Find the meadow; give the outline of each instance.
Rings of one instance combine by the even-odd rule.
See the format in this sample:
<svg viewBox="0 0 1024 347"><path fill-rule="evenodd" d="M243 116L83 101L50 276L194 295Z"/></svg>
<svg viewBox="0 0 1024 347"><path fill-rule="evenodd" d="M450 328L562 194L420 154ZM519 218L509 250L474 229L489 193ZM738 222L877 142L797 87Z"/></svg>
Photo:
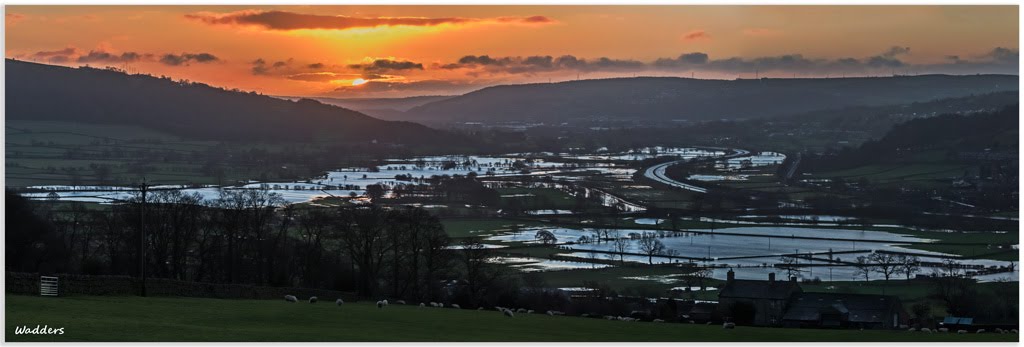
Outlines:
<svg viewBox="0 0 1024 347"><path fill-rule="evenodd" d="M380 310L370 302L347 303L339 307L329 298L319 303L288 303L283 300L240 300L185 298L100 297L78 296L56 298L14 295L6 295L6 339L11 342L78 341L155 341L178 342L215 341L462 341L504 342L565 341L634 341L639 342L813 341L964 342L972 341L1018 342L1017 334L928 334L919 332L762 328L740 326L733 330L727 330L718 325L611 321L600 319L538 314L518 314L513 318L504 317L494 310L460 310L448 308L420 308L414 305L392 305ZM15 326L31 326L64 327L63 335L14 335Z"/></svg>

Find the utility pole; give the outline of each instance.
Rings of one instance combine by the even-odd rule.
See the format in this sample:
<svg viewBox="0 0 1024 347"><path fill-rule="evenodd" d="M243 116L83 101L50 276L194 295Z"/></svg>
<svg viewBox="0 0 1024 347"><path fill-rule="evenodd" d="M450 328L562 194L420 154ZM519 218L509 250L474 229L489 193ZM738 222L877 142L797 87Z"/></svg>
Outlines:
<svg viewBox="0 0 1024 347"><path fill-rule="evenodd" d="M146 243L145 220L145 213L147 205L147 190L148 188L144 177L140 187L142 203L141 202L140 217L140 248L139 250L140 254L139 265L141 281L141 286L140 293L142 297L147 297L146 288L146 275L145 262L146 256L145 247Z"/></svg>

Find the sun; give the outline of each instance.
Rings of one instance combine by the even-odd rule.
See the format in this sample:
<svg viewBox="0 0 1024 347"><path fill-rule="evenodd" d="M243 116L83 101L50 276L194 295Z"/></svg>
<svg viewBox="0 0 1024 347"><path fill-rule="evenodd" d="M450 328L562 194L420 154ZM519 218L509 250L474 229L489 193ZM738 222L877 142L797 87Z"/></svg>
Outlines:
<svg viewBox="0 0 1024 347"><path fill-rule="evenodd" d="M352 86L356 86L364 84L368 82L367 80L360 78L358 78L352 81Z"/></svg>

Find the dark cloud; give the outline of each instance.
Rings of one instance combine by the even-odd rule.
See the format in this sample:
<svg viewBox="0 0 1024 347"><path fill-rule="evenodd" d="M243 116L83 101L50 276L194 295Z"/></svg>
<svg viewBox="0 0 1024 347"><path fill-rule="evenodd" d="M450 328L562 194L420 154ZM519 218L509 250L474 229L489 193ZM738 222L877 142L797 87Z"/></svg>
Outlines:
<svg viewBox="0 0 1024 347"><path fill-rule="evenodd" d="M710 34L703 30L694 30L683 34L683 40L696 40L709 39L711 38Z"/></svg>
<svg viewBox="0 0 1024 347"><path fill-rule="evenodd" d="M478 89L489 84L477 83L467 83L444 80L426 80L406 82L392 81L378 81L372 80L359 86L343 86L335 89L340 95L361 94L369 94L395 92L417 92L440 93L460 93Z"/></svg>
<svg viewBox="0 0 1024 347"><path fill-rule="evenodd" d="M135 62L152 55L141 54L134 52L126 52L119 54L93 50L85 55L81 55L75 60L79 63L112 63Z"/></svg>
<svg viewBox="0 0 1024 347"><path fill-rule="evenodd" d="M423 70L424 68L422 64L409 61L401 61L386 59L377 59L369 63L363 64L353 64L349 65L349 68L367 71L383 71L406 70Z"/></svg>
<svg viewBox="0 0 1024 347"><path fill-rule="evenodd" d="M892 46L891 48L884 52L879 56L889 58L894 58L897 56L907 54L910 52L910 47Z"/></svg>
<svg viewBox="0 0 1024 347"><path fill-rule="evenodd" d="M220 61L220 59L213 55L208 53L184 53L180 54L164 54L159 60L160 63L172 66L179 66L183 65L187 66L191 63L210 63Z"/></svg>
<svg viewBox="0 0 1024 347"><path fill-rule="evenodd" d="M645 64L639 61L631 60L622 60L603 57L593 60L587 60L570 55L566 55L555 58L551 56L507 57L493 57L486 55L469 55L461 58L455 63L444 64L435 66L442 69L470 69L469 74L477 75L483 72L494 73L527 74L561 70L594 71L598 70L619 71L644 68Z"/></svg>
<svg viewBox="0 0 1024 347"><path fill-rule="evenodd" d="M68 47L60 50L48 51L40 51L29 55L29 58L33 60L40 60L55 63L65 63L71 61L73 56L78 55L78 49L74 47Z"/></svg>
<svg viewBox="0 0 1024 347"><path fill-rule="evenodd" d="M767 73L774 72L825 75L889 73L893 71L910 71L934 73L972 73L968 69L975 69L980 73L1017 73L1018 50L998 47L970 61L954 56L948 57L943 64L910 64L901 58L911 52L911 47L893 46L876 55L860 58L846 57L833 59L809 58L799 53L758 57L733 57L714 59L705 52L688 52L673 58L662 58L649 62L608 58L584 59L569 55L560 56L496 57L485 55L467 55L455 62L444 64L435 64L433 68L448 69L464 69L469 76L478 76L485 74L531 74L549 72L641 72L647 71L664 72L705 71L732 74L763 72Z"/></svg>
<svg viewBox="0 0 1024 347"><path fill-rule="evenodd" d="M220 14L205 12L186 14L186 18L213 25L240 25L257 26L269 30L290 30L313 29L342 30L357 28L368 28L384 26L435 26L445 24L497 23L520 24L545 24L554 23L552 19L542 16L518 17L478 18L445 17L437 18L409 17L355 17L306 14L283 11L269 11L247 10Z"/></svg>
<svg viewBox="0 0 1024 347"><path fill-rule="evenodd" d="M1002 47L995 47L992 51L985 55L985 57L991 58L998 62L1006 62L1015 64L1019 62L1019 52L1020 51Z"/></svg>

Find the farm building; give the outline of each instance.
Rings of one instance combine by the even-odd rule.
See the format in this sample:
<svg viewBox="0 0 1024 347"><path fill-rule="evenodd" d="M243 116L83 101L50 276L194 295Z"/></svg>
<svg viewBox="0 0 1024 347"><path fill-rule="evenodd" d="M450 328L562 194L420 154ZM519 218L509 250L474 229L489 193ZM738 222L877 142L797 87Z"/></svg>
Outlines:
<svg viewBox="0 0 1024 347"><path fill-rule="evenodd" d="M769 325L779 325L791 298L802 291L794 276L787 281L776 281L774 273L770 273L767 281L753 280L737 280L733 271L731 269L727 274L727 280L719 294L719 309L723 316L738 324Z"/></svg>
<svg viewBox="0 0 1024 347"><path fill-rule="evenodd" d="M783 317L783 325L789 327L820 327L843 328L885 329L895 328L906 323L908 316L902 307L901 300L897 296L836 293L814 293L804 292L794 296L790 302L789 307Z"/></svg>

